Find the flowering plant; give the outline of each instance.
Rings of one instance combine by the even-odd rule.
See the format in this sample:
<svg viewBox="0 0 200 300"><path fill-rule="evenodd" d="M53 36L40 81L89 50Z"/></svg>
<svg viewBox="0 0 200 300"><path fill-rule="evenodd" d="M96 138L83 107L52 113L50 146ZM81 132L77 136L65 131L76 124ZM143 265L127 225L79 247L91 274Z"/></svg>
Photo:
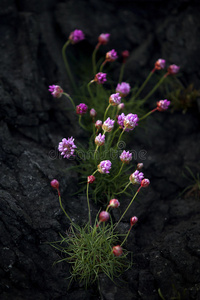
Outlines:
<svg viewBox="0 0 200 300"><path fill-rule="evenodd" d="M99 47L108 43L110 35L107 33L103 33L99 36L97 45L92 55L92 63L93 77L85 87L87 89L82 96L85 103L76 104L76 93L73 98L57 85L50 85L49 90L54 98L59 98L64 94L71 102L73 111L78 115L80 126L90 134L88 149L78 146L74 137L63 138L58 147L64 159L76 158L78 165L75 167L84 180L84 186L82 190L86 192L86 197L88 209L88 223L83 227L74 223L68 213L64 210L59 187L59 183L55 178L51 182L51 186L57 190L61 208L70 222L70 232L65 236L61 236L61 241L52 243L52 246L61 251L66 255L61 261L68 261L71 265L71 278L83 282L85 287L98 280L99 274L103 272L112 280L130 265L127 259L128 251L123 247L133 226L137 223L138 219L135 215L130 220L130 229L123 235L119 235L117 231L119 224L126 214L141 189L149 186L150 182L141 171L143 163L134 163L131 151L124 150L119 146L123 136L131 135L141 121L156 111L161 112L166 111L171 102L166 99L157 101L156 107L145 115L140 106L152 95L168 75L175 75L180 68L172 64L160 80L144 98L140 99L140 94L155 71L159 71L165 69L165 59L157 59L154 67L141 87L132 91L129 83L123 81L124 67L129 55L128 50L122 53L123 60L118 83L115 90L103 87L107 80L107 74L102 72L106 64L114 63L118 56L117 52L113 49L105 54L105 58L100 66L96 61L96 55ZM78 92L67 60L66 51L67 46L76 44L84 39L84 35L81 30L76 30L70 34L62 50L63 57L68 75L75 92ZM132 198L118 220L111 220L110 209L117 209L120 205L119 199L124 193ZM101 209L95 218L91 214L90 201L103 203L106 209ZM80 163L78 160L80 151L84 152L85 156ZM90 112L87 118L88 108ZM129 101L125 99L129 96ZM125 112L121 113L122 108Z"/></svg>

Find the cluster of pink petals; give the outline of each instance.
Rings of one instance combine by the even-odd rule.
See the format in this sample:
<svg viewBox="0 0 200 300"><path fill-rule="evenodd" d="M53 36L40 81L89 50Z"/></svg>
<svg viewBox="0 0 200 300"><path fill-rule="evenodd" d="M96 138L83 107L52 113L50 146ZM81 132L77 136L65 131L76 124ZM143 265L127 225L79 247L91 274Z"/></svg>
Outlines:
<svg viewBox="0 0 200 300"><path fill-rule="evenodd" d="M155 68L156 70L160 70L165 68L166 61L163 59L158 59L155 63Z"/></svg>
<svg viewBox="0 0 200 300"><path fill-rule="evenodd" d="M97 120L95 124L95 126L98 130L99 129L102 127L102 121L101 120Z"/></svg>
<svg viewBox="0 0 200 300"><path fill-rule="evenodd" d="M179 71L180 67L174 64L173 64L169 66L167 71L169 71L167 72L171 75L177 74Z"/></svg>
<svg viewBox="0 0 200 300"><path fill-rule="evenodd" d="M104 145L105 141L105 137L104 133L103 136L100 132L98 136L96 136L95 140L95 144L99 146Z"/></svg>
<svg viewBox="0 0 200 300"><path fill-rule="evenodd" d="M96 110L93 108L90 110L90 116L94 118L97 114Z"/></svg>
<svg viewBox="0 0 200 300"><path fill-rule="evenodd" d="M104 45L108 43L110 36L110 34L108 33L103 33L99 35L98 40L101 45Z"/></svg>
<svg viewBox="0 0 200 300"><path fill-rule="evenodd" d="M76 146L74 143L74 138L73 137L66 139L67 138L63 138L61 142L59 144L58 149L64 157L65 158L69 159L72 156L74 156L74 152L77 147Z"/></svg>
<svg viewBox="0 0 200 300"><path fill-rule="evenodd" d="M124 113L123 113L118 116L118 120L117 122L122 129L126 128L125 131L129 131L134 129L138 124L139 119L137 115L138 114L133 114L131 113L126 116L125 115Z"/></svg>
<svg viewBox="0 0 200 300"><path fill-rule="evenodd" d="M111 173L108 171L112 168L111 167L112 164L110 160L104 160L103 162L102 160L98 166L98 171L102 174L106 174Z"/></svg>
<svg viewBox="0 0 200 300"><path fill-rule="evenodd" d="M169 105L170 105L170 100L169 102L166 98L165 100L161 100L157 102L157 110L159 111L163 111L167 110Z"/></svg>
<svg viewBox="0 0 200 300"><path fill-rule="evenodd" d="M88 109L88 106L86 104L82 103L80 103L80 104L76 106L76 112L78 115L82 115L86 113Z"/></svg>
<svg viewBox="0 0 200 300"><path fill-rule="evenodd" d="M115 61L118 57L117 53L113 48L112 50L106 53L106 60L110 62L111 62Z"/></svg>
<svg viewBox="0 0 200 300"><path fill-rule="evenodd" d="M128 152L130 151L125 151L125 150L121 153L120 158L120 159L123 163L127 163L128 164L132 159L132 153Z"/></svg>
<svg viewBox="0 0 200 300"><path fill-rule="evenodd" d="M74 44L75 44L83 40L85 37L82 31L83 30L79 30L78 29L74 30L74 31L70 33L69 39L73 45Z"/></svg>
<svg viewBox="0 0 200 300"><path fill-rule="evenodd" d="M125 106L124 103L120 103L117 108L119 110L117 111L122 110L123 110Z"/></svg>
<svg viewBox="0 0 200 300"><path fill-rule="evenodd" d="M116 106L120 104L121 102L121 97L119 93L114 93L116 94L111 94L111 96L109 98L109 103L114 106Z"/></svg>
<svg viewBox="0 0 200 300"><path fill-rule="evenodd" d="M123 82L119 83L118 82L116 89L116 93L117 91L120 95L120 96L124 97L128 95L130 92L130 87L129 83Z"/></svg>
<svg viewBox="0 0 200 300"><path fill-rule="evenodd" d="M108 117L104 122L102 126L102 128L105 132L109 132L113 129L115 121L115 120L110 119L110 117Z"/></svg>
<svg viewBox="0 0 200 300"><path fill-rule="evenodd" d="M53 86L49 86L49 91L51 92L52 96L56 98L60 98L62 96L63 92L63 90L60 86L56 85L51 85Z"/></svg>
<svg viewBox="0 0 200 300"><path fill-rule="evenodd" d="M129 180L130 180L132 184L140 184L143 178L144 178L144 174L143 173L138 171L137 169L135 172L130 175Z"/></svg>
<svg viewBox="0 0 200 300"><path fill-rule="evenodd" d="M96 74L94 80L95 81L99 84L103 84L107 81L106 76L108 74L101 72L100 72Z"/></svg>
<svg viewBox="0 0 200 300"><path fill-rule="evenodd" d="M120 205L120 201L119 203L118 199L111 199L109 203L109 207L116 208L118 208Z"/></svg>

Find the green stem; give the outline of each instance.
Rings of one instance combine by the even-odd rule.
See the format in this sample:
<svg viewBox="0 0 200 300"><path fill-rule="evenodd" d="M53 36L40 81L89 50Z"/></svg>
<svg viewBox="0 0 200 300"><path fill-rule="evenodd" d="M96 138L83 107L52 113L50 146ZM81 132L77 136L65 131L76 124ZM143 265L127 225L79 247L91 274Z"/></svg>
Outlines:
<svg viewBox="0 0 200 300"><path fill-rule="evenodd" d="M123 243L124 244L128 237L131 229L132 227L131 225L131 227L128 231L125 238L124 239L120 246L122 247Z"/></svg>
<svg viewBox="0 0 200 300"><path fill-rule="evenodd" d="M90 86L94 81L95 80L91 80L87 85L88 91L90 95L90 96L93 104L93 99L94 97L92 92Z"/></svg>
<svg viewBox="0 0 200 300"><path fill-rule="evenodd" d="M66 216L70 221L72 224L72 221L68 214L66 212L62 204L62 202L60 192L58 188L57 190L59 198L59 203L62 210Z"/></svg>
<svg viewBox="0 0 200 300"><path fill-rule="evenodd" d="M168 71L160 80L154 87L147 95L148 96L144 97L144 99L142 100L146 101L157 89L168 75Z"/></svg>
<svg viewBox="0 0 200 300"><path fill-rule="evenodd" d="M102 64L101 64L99 72L102 72L103 70L104 65L105 65L107 61L106 58Z"/></svg>
<svg viewBox="0 0 200 300"><path fill-rule="evenodd" d="M126 209L119 220L118 221L114 228L115 229L121 221L126 213L130 207L132 203L136 197L139 192L141 188L141 185L133 197Z"/></svg>
<svg viewBox="0 0 200 300"><path fill-rule="evenodd" d="M114 194L116 195L120 194L125 192L125 191L131 183L130 181L125 187L123 191L116 193Z"/></svg>
<svg viewBox="0 0 200 300"><path fill-rule="evenodd" d="M111 181L112 181L117 178L120 174L124 165L124 163L122 163L121 167L118 173Z"/></svg>
<svg viewBox="0 0 200 300"><path fill-rule="evenodd" d="M100 45L100 43L98 43L95 48L92 55L92 59L93 73L95 77L97 71L96 68L96 54L98 49Z"/></svg>
<svg viewBox="0 0 200 300"><path fill-rule="evenodd" d="M116 134L120 129L120 127L118 127L113 134L112 139L109 146L111 147L113 141Z"/></svg>
<svg viewBox="0 0 200 300"><path fill-rule="evenodd" d="M81 119L81 115L79 115L79 123L80 127L81 127L85 130L87 131L87 128L82 124Z"/></svg>
<svg viewBox="0 0 200 300"><path fill-rule="evenodd" d="M65 95L71 102L75 110L76 110L76 107L73 100L69 95L70 94L64 93L62 94Z"/></svg>
<svg viewBox="0 0 200 300"><path fill-rule="evenodd" d="M91 226L91 214L90 209L89 196L89 192L88 194L89 188L89 183L87 183L87 189L86 193L87 197L88 211L89 219L89 223Z"/></svg>
<svg viewBox="0 0 200 300"><path fill-rule="evenodd" d="M119 143L124 132L126 128L126 126L121 133L119 137L118 141L116 145L116 149L118 145L118 143Z"/></svg>
<svg viewBox="0 0 200 300"><path fill-rule="evenodd" d="M144 119L151 114L157 110L157 106L156 108L152 110L139 119L139 121L143 120Z"/></svg>
<svg viewBox="0 0 200 300"><path fill-rule="evenodd" d="M125 66L125 62L124 64L123 62L121 68L118 82L121 83L123 78L124 70Z"/></svg>
<svg viewBox="0 0 200 300"><path fill-rule="evenodd" d="M138 97L142 90L143 90L147 83L150 79L151 77L154 73L152 70L147 77L146 79L138 90L136 94L134 95L133 100Z"/></svg>
<svg viewBox="0 0 200 300"><path fill-rule="evenodd" d="M105 113L104 114L104 121L105 121L107 113L111 105L112 104L109 104L106 109Z"/></svg>
<svg viewBox="0 0 200 300"><path fill-rule="evenodd" d="M73 87L74 91L78 90L77 89L75 82L70 69L67 59L66 54L66 49L69 44L70 44L70 40L68 40L64 45L62 49L62 54L64 62L68 75L69 78Z"/></svg>

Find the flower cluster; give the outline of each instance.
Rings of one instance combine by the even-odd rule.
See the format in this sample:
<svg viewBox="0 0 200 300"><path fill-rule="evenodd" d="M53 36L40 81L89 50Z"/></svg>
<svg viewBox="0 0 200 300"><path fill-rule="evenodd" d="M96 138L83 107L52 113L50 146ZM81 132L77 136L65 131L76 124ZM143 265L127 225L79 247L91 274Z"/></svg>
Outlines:
<svg viewBox="0 0 200 300"><path fill-rule="evenodd" d="M127 96L130 92L130 87L129 83L123 82L119 83L118 83L116 88L116 92L120 94L121 97L123 97Z"/></svg>
<svg viewBox="0 0 200 300"><path fill-rule="evenodd" d="M120 158L120 159L122 162L127 164L131 162L130 161L132 160L132 153L128 152L130 151L125 151L125 150L121 153Z"/></svg>
<svg viewBox="0 0 200 300"><path fill-rule="evenodd" d="M138 171L137 169L135 172L130 175L129 179L132 184L140 184L143 178L144 178L144 174L143 173Z"/></svg>
<svg viewBox="0 0 200 300"><path fill-rule="evenodd" d="M138 114L133 114L131 113L126 116L125 115L123 112L122 114L118 116L118 120L117 122L122 129L125 129L125 131L129 131L134 129L134 128L139 125L138 124L139 119L137 115Z"/></svg>
<svg viewBox="0 0 200 300"><path fill-rule="evenodd" d="M106 53L106 60L110 62L111 62L115 61L118 57L117 53L113 48L112 50Z"/></svg>
<svg viewBox="0 0 200 300"><path fill-rule="evenodd" d="M78 115L82 115L86 113L88 109L88 106L86 104L82 103L80 103L80 104L76 106L76 112Z"/></svg>
<svg viewBox="0 0 200 300"><path fill-rule="evenodd" d="M102 126L102 130L103 128L104 132L108 132L112 131L112 130L114 126L115 121L111 119L110 118L109 116L106 121L105 120Z"/></svg>
<svg viewBox="0 0 200 300"><path fill-rule="evenodd" d="M104 145L105 141L105 137L104 133L103 136L100 132L98 136L96 136L95 140L95 144L99 146Z"/></svg>
<svg viewBox="0 0 200 300"><path fill-rule="evenodd" d="M157 110L159 111L163 111L167 110L169 105L170 105L170 100L169 102L166 98L165 100L161 100L158 102L157 103Z"/></svg>
<svg viewBox="0 0 200 300"><path fill-rule="evenodd" d="M114 93L116 94L111 94L111 96L109 98L109 102L111 105L116 106L120 104L121 102L121 95L120 97L119 93Z"/></svg>
<svg viewBox="0 0 200 300"><path fill-rule="evenodd" d="M74 143L74 138L72 137L67 139L65 138L61 139L63 140L59 143L58 150L62 153L60 154L64 156L63 157L68 159L72 156L74 156L74 152L77 147L76 146Z"/></svg>
<svg viewBox="0 0 200 300"><path fill-rule="evenodd" d="M94 80L95 81L99 84L104 84L107 80L106 75L108 74L101 72L100 72L96 74Z"/></svg>
<svg viewBox="0 0 200 300"><path fill-rule="evenodd" d="M110 160L104 160L103 162L102 160L98 166L98 171L102 174L106 174L111 173L108 171L112 168L111 167L112 164Z"/></svg>
<svg viewBox="0 0 200 300"><path fill-rule="evenodd" d="M83 40L85 37L82 31L83 30L79 30L78 29L74 30L74 31L70 33L69 39L73 45L74 44L75 44Z"/></svg>
<svg viewBox="0 0 200 300"><path fill-rule="evenodd" d="M51 92L52 96L56 98L60 98L62 96L63 92L63 90L60 86L56 85L51 85L53 86L49 86L49 91Z"/></svg>

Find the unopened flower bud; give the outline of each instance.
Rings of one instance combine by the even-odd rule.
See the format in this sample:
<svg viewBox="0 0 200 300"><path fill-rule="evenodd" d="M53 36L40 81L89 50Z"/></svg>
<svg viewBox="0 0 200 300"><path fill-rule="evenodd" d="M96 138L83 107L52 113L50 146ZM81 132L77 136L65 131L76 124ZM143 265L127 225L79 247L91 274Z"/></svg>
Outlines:
<svg viewBox="0 0 200 300"><path fill-rule="evenodd" d="M124 50L122 53L123 61L124 64L129 56L130 55L128 50Z"/></svg>
<svg viewBox="0 0 200 300"><path fill-rule="evenodd" d="M51 182L51 186L56 189L60 188L59 187L59 182L55 179L54 178Z"/></svg>
<svg viewBox="0 0 200 300"><path fill-rule="evenodd" d="M120 202L116 199L111 199L109 203L109 206L113 208L116 208L120 206Z"/></svg>
<svg viewBox="0 0 200 300"><path fill-rule="evenodd" d="M93 107L90 111L90 116L94 118L97 114L97 113Z"/></svg>
<svg viewBox="0 0 200 300"><path fill-rule="evenodd" d="M158 59L155 64L155 68L156 70L160 70L165 68L165 63L167 62L163 59Z"/></svg>
<svg viewBox="0 0 200 300"><path fill-rule="evenodd" d="M91 175L87 177L87 182L90 184L94 182L95 180L95 176Z"/></svg>
<svg viewBox="0 0 200 300"><path fill-rule="evenodd" d="M115 246L112 248L113 255L114 254L116 256L121 256L123 252L122 247L119 245Z"/></svg>
<svg viewBox="0 0 200 300"><path fill-rule="evenodd" d="M75 44L79 42L85 38L85 37L82 31L77 29L75 30L74 31L70 33L69 39L73 45L74 44Z"/></svg>
<svg viewBox="0 0 200 300"><path fill-rule="evenodd" d="M169 105L170 105L170 100L169 102L166 98L165 100L161 100L157 102L157 110L159 111L163 111L167 110Z"/></svg>
<svg viewBox="0 0 200 300"><path fill-rule="evenodd" d="M138 163L137 166L137 170L141 170L143 167L143 163Z"/></svg>
<svg viewBox="0 0 200 300"><path fill-rule="evenodd" d="M98 40L101 45L104 45L108 43L110 35L109 33L103 33L99 35Z"/></svg>
<svg viewBox="0 0 200 300"><path fill-rule="evenodd" d="M167 71L169 71L167 72L171 75L177 74L179 71L180 67L174 64L173 64L169 66Z"/></svg>
<svg viewBox="0 0 200 300"><path fill-rule="evenodd" d="M95 126L97 129L101 129L102 125L102 121L101 120L97 120L95 124Z"/></svg>
<svg viewBox="0 0 200 300"><path fill-rule="evenodd" d="M106 53L106 60L110 62L111 62L115 61L118 57L117 53L113 48L112 50Z"/></svg>
<svg viewBox="0 0 200 300"><path fill-rule="evenodd" d="M150 183L149 179L146 179L146 178L142 180L141 183L141 187L148 187Z"/></svg>
<svg viewBox="0 0 200 300"><path fill-rule="evenodd" d="M120 103L117 108L119 110L117 111L122 110L123 110L125 106L124 103Z"/></svg>
<svg viewBox="0 0 200 300"><path fill-rule="evenodd" d="M109 213L106 211L102 211L99 215L99 221L102 222L106 222L109 218Z"/></svg>
<svg viewBox="0 0 200 300"><path fill-rule="evenodd" d="M135 225L138 221L138 218L135 216L131 218L130 221L131 226Z"/></svg>

